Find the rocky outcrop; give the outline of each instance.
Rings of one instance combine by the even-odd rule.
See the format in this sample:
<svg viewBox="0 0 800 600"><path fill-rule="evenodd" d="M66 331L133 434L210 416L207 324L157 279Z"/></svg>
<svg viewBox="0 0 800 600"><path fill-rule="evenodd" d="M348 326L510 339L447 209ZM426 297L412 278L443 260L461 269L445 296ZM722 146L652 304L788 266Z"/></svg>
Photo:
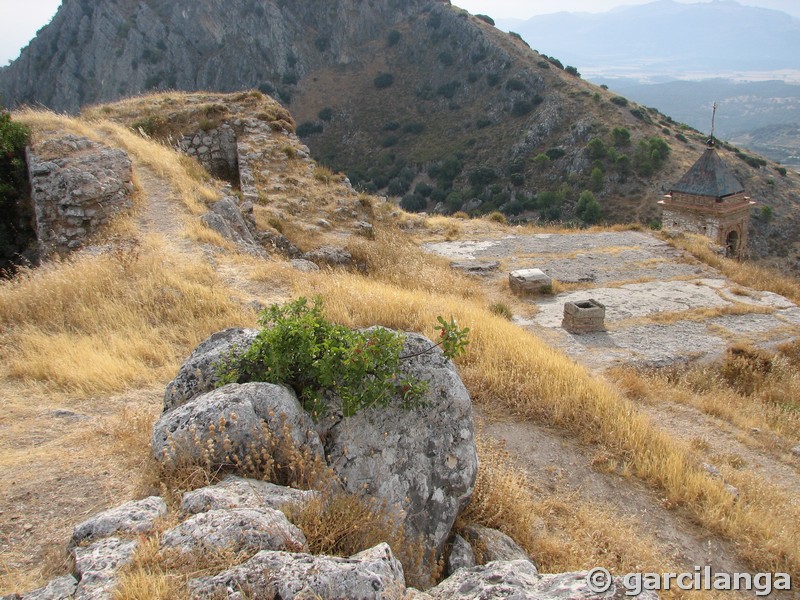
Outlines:
<svg viewBox="0 0 800 600"><path fill-rule="evenodd" d="M261 550L270 550L294 552L302 552L308 549L305 537L302 532L288 521L282 512L269 508L252 508L216 509L194 515L175 527L165 532L161 538L161 549L186 553L211 553L229 550L235 553L248 552L252 554Z"/></svg>
<svg viewBox="0 0 800 600"><path fill-rule="evenodd" d="M476 566L476 559L474 551L470 543L460 535L456 534L453 538L446 563L446 570L447 574L451 575L459 569L468 569Z"/></svg>
<svg viewBox="0 0 800 600"><path fill-rule="evenodd" d="M27 152L32 201L35 214L37 239L41 258L53 254L65 254L79 247L114 216L132 207L132 164L127 154L122 150L109 148L94 141L69 134L42 141Z"/></svg>
<svg viewBox="0 0 800 600"><path fill-rule="evenodd" d="M220 378L218 371L221 364L227 360L234 360L248 349L258 335L258 330L252 329L231 328L214 334L201 343L184 362L175 378L167 385L164 397L164 412L185 403L196 396L216 388Z"/></svg>
<svg viewBox="0 0 800 600"><path fill-rule="evenodd" d="M235 196L229 196L211 205L210 211L201 217L202 222L208 227L236 245L243 251L261 257L266 257L266 253L257 240L258 230L253 215L253 204L249 202L240 203Z"/></svg>
<svg viewBox="0 0 800 600"><path fill-rule="evenodd" d="M435 600L497 600L511 598L527 598L539 600L622 600L626 598L636 597L640 600L657 600L659 594L645 590L637 596L628 596L621 578L615 577L609 591L600 593L591 590L587 582L587 572L581 572L551 575L540 575L534 565L525 559L512 561L497 561L469 569L461 569L437 586L426 592Z"/></svg>
<svg viewBox="0 0 800 600"><path fill-rule="evenodd" d="M223 4L194 2L190 0L151 0L146 2L65 0L57 13L11 66L0 69L0 89L4 90L4 102L42 104L57 110L75 111L83 104L107 101L156 89L235 91L265 85L286 87L322 63L347 64L356 59L352 50L385 33L386 28L434 4L436 0L374 1L366 11L355 0L338 0L332 10L320 10L316 0L272 1L258 3L257 7L245 0L233 0Z"/></svg>
<svg viewBox="0 0 800 600"><path fill-rule="evenodd" d="M279 510L290 505L301 505L318 495L315 491L302 490L276 485L265 481L243 478L233 475L229 475L216 485L207 486L184 494L181 504L181 510L188 514L194 514L221 509L248 508L270 508Z"/></svg>
<svg viewBox="0 0 800 600"><path fill-rule="evenodd" d="M498 561L531 560L526 552L507 535L497 530L479 525L469 525L464 527L462 531L465 540L468 540L473 549L477 549L483 563Z"/></svg>
<svg viewBox="0 0 800 600"><path fill-rule="evenodd" d="M153 496L139 501L130 502L96 515L74 527L71 544L75 546L85 542L120 534L137 534L151 532L157 519L167 514L167 506L163 499L157 496Z"/></svg>
<svg viewBox="0 0 800 600"><path fill-rule="evenodd" d="M343 598L357 598L363 600L402 600L405 593L405 580L402 566L394 556L388 545L382 544L348 558L340 558L265 551L259 553L246 563L213 577L193 580L189 585L194 599L211 599L227 593L229 599L260 598L320 598L324 600L335 600Z"/></svg>
<svg viewBox="0 0 800 600"><path fill-rule="evenodd" d="M138 545L137 541L128 541L112 537L94 543L87 547L78 547L73 550L73 555L75 563L75 572L79 581L74 600L110 600L118 581L118 573L121 568L131 562L134 553Z"/></svg>

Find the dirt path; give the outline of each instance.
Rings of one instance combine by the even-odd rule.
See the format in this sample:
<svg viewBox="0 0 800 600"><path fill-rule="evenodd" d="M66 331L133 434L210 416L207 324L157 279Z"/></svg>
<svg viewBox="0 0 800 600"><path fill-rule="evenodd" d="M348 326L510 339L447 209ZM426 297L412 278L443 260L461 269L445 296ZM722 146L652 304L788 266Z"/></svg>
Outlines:
<svg viewBox="0 0 800 600"><path fill-rule="evenodd" d="M744 572L748 570L745 564L737 558L734 546L692 524L688 516L666 508L658 493L641 481L633 477L601 473L592 466L598 450L580 444L556 430L527 422L483 422L483 434L504 441L507 449L517 464L531 474L538 483L552 492L561 489L574 490L588 500L608 505L615 513L632 519L638 523L643 533L653 538L659 546L664 556L689 570L696 565L710 565L716 570L728 572Z"/></svg>

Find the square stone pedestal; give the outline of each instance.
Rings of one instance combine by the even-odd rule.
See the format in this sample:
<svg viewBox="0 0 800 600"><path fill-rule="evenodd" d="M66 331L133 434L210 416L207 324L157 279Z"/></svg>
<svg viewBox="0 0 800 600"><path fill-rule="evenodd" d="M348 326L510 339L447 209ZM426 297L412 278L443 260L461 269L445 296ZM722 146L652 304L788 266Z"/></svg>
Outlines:
<svg viewBox="0 0 800 600"><path fill-rule="evenodd" d="M605 306L599 302L593 299L583 301L569 302L564 305L564 315L562 323L562 327L567 331L574 334L579 334L605 331Z"/></svg>

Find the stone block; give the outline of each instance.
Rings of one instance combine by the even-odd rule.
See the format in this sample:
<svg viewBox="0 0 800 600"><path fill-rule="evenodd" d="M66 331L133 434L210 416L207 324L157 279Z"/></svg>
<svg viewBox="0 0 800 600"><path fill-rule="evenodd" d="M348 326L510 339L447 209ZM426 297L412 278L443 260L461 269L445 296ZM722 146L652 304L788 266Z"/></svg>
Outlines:
<svg viewBox="0 0 800 600"><path fill-rule="evenodd" d="M509 282L512 292L519 293L533 293L545 291L552 286L552 279L540 269L533 268L514 271L509 274Z"/></svg>
<svg viewBox="0 0 800 600"><path fill-rule="evenodd" d="M605 314L606 310L604 305L593 299L583 301L567 302L564 307L564 317L562 321L562 327L570 333L577 334L605 331Z"/></svg>

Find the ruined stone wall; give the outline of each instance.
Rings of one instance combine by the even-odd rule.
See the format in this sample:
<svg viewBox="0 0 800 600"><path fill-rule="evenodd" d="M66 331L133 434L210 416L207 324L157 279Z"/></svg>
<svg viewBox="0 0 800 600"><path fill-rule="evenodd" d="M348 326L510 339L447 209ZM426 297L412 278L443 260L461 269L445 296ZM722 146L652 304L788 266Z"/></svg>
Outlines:
<svg viewBox="0 0 800 600"><path fill-rule="evenodd" d="M64 254L83 245L91 235L114 216L132 207L132 163L124 151L111 148L85 138L68 134L49 139L28 150L27 157L39 253L42 258L52 254Z"/></svg>
<svg viewBox="0 0 800 600"><path fill-rule="evenodd" d="M239 169L237 151L237 135L231 124L223 123L216 128L187 135L179 142L181 150L191 156L195 157L213 176L239 186Z"/></svg>

